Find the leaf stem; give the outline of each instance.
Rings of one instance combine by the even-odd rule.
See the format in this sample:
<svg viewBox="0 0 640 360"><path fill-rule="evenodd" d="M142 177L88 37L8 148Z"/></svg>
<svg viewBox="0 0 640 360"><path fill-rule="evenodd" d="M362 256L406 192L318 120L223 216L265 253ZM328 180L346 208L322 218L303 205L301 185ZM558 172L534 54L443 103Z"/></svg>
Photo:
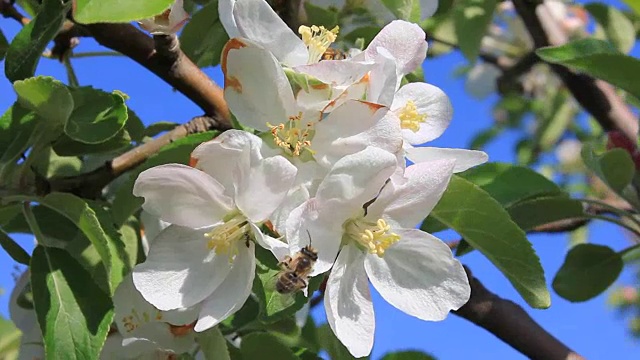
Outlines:
<svg viewBox="0 0 640 360"><path fill-rule="evenodd" d="M29 201L24 201L23 204L22 211L28 224L38 243L44 243L44 236L38 224L35 216L33 212Z"/></svg>
<svg viewBox="0 0 640 360"><path fill-rule="evenodd" d="M592 199L576 199L578 201L599 206L622 218L622 217L626 217L636 225L637 225L640 230L640 220L636 219L634 215L627 211L623 210L611 205L601 201Z"/></svg>
<svg viewBox="0 0 640 360"><path fill-rule="evenodd" d="M89 52L72 53L69 57L76 58L98 57L100 56L124 56L124 55L118 52L114 51L91 51Z"/></svg>
<svg viewBox="0 0 640 360"><path fill-rule="evenodd" d="M70 61L70 57L66 54L63 58L63 63L65 68L67 72L69 86L75 87L79 87L79 82L76 74Z"/></svg>

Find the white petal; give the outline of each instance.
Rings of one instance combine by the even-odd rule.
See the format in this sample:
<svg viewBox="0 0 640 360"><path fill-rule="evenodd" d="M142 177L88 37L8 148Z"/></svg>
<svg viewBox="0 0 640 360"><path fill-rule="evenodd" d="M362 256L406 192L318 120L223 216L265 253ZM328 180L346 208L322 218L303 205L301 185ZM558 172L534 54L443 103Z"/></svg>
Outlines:
<svg viewBox="0 0 640 360"><path fill-rule="evenodd" d="M306 186L295 186L287 195L278 209L276 209L270 218L275 231L281 235L286 233L286 224L290 214L295 208L299 206L310 198L310 194ZM298 169L298 176L304 171L302 169Z"/></svg>
<svg viewBox="0 0 640 360"><path fill-rule="evenodd" d="M235 19L233 15L233 9L237 0L219 0L218 5L218 17L222 24L229 37L231 38L242 37L238 29Z"/></svg>
<svg viewBox="0 0 640 360"><path fill-rule="evenodd" d="M368 55L375 58L378 52L378 47L382 47L388 50L397 61L398 70L400 74L404 75L413 71L421 65L426 57L427 46L426 35L422 29L418 25L401 20L397 20L391 22L380 31L365 50Z"/></svg>
<svg viewBox="0 0 640 360"><path fill-rule="evenodd" d="M363 265L364 253L352 245L346 245L341 251L328 280L324 297L324 303L328 322L335 335L347 348L352 355L357 358L369 355L373 345L375 326L374 312L367 280Z"/></svg>
<svg viewBox="0 0 640 360"><path fill-rule="evenodd" d="M214 139L203 143L196 147L190 156L197 160L195 167L205 172L222 184L226 190L233 189L234 182L233 175L233 169L237 166L244 166L248 167L250 163L261 159L260 149L262 145L262 140L258 137L246 131L232 129L224 132ZM248 152L249 156L242 157L243 152ZM248 160L249 164L239 162Z"/></svg>
<svg viewBox="0 0 640 360"><path fill-rule="evenodd" d="M460 149L425 147L406 148L406 155L407 159L415 163L427 162L437 160L452 159L456 161L456 162L453 172L456 173L464 171L472 167L479 165L488 161L488 155L483 151Z"/></svg>
<svg viewBox="0 0 640 360"><path fill-rule="evenodd" d="M234 260L233 267L225 280L205 301L202 305L199 318L194 328L195 331L199 332L204 331L216 325L220 322L240 309L243 305L250 294L255 274L255 263L254 246L253 242L249 242L249 248L242 242L238 244L238 254Z"/></svg>
<svg viewBox="0 0 640 360"><path fill-rule="evenodd" d="M247 174L236 179L236 195L235 200L237 206L248 219L253 222L261 222L267 219L282 202L290 189L295 179L297 170L298 169L282 156L275 156L260 161L257 165L252 167Z"/></svg>
<svg viewBox="0 0 640 360"><path fill-rule="evenodd" d="M317 153L313 156L319 164L329 168L337 161L345 156L364 150L367 146L375 146L393 153L397 152L401 148L402 142L399 120L387 109L371 103L352 100L346 102L333 111L316 126L316 132L312 142L312 147Z"/></svg>
<svg viewBox="0 0 640 360"><path fill-rule="evenodd" d="M221 284L229 272L230 268L228 257L223 254L216 256L215 252L208 248L204 233L211 229L203 229L195 230L188 228L172 225L159 234L153 245L145 262L136 266L133 271L133 279L135 286L145 299L160 310L170 310L189 307L198 303L211 294L216 287Z"/></svg>
<svg viewBox="0 0 640 360"><path fill-rule="evenodd" d="M424 83L419 82L415 83L410 83L400 88L395 97L391 109L397 113L406 106L408 101L413 101L416 107L418 114L426 116L425 122L420 124L420 129L416 132L409 129L402 129L403 138L409 143L413 145L421 144L439 137L446 129L451 121L453 113L453 109L450 101L448 97L442 90L435 86Z"/></svg>
<svg viewBox="0 0 640 360"><path fill-rule="evenodd" d="M295 70L312 76L324 83L333 86L350 85L362 79L374 66L374 62L370 61L366 62L360 61L338 60L326 60L315 64L299 66L295 68Z"/></svg>
<svg viewBox="0 0 640 360"><path fill-rule="evenodd" d="M305 246L310 245L315 248L318 254L318 258L310 275L312 277L327 271L332 267L338 253L341 242L343 230L342 225L347 218L346 215L342 216L331 213L320 214L317 210L317 204L316 199L310 199L292 211L287 222L286 237L289 244L289 252L292 256ZM337 207L336 212L341 212L343 209Z"/></svg>
<svg viewBox="0 0 640 360"><path fill-rule="evenodd" d="M287 243L278 239L272 237L261 232L257 225L251 222L248 222L251 228L254 235L255 239L259 245L268 250L272 252L276 258L280 261L284 259L289 253L289 247Z"/></svg>
<svg viewBox="0 0 640 360"><path fill-rule="evenodd" d="M398 74L396 59L390 54L388 50L382 47L378 47L375 59L375 67L370 71L369 84L366 100L375 103L387 106L391 105L396 91L402 78L402 74Z"/></svg>
<svg viewBox="0 0 640 360"><path fill-rule="evenodd" d="M468 74L465 86L466 91L478 99L483 99L497 91L497 79L503 72L497 67L491 64L483 63L479 63L474 66Z"/></svg>
<svg viewBox="0 0 640 360"><path fill-rule="evenodd" d="M244 40L232 39L224 46L222 58L222 68L225 75L225 86L224 95L231 111L241 123L259 130L268 130L267 122L276 125L287 121L289 115L297 115L294 103L294 96L288 80L281 66L271 53ZM264 88L268 83L268 89Z"/></svg>
<svg viewBox="0 0 640 360"><path fill-rule="evenodd" d="M375 147L369 147L357 153L343 157L334 166L318 187L316 198L319 204L323 207L320 211L342 213L344 210L329 207L329 203L334 204L340 204L347 209L347 215L353 215L354 210L361 208L363 204L375 197L382 188L385 182L395 170L397 165L396 158L393 154Z"/></svg>
<svg viewBox="0 0 640 360"><path fill-rule="evenodd" d="M233 15L237 27L242 37L246 38L270 51L279 61L288 66L293 66L306 64L308 59L308 52L306 47L300 38L295 34L291 30L264 0L237 0L233 11Z"/></svg>
<svg viewBox="0 0 640 360"><path fill-rule="evenodd" d="M220 183L202 171L180 164L167 164L154 167L142 172L136 180L133 191L133 195L145 198L143 209L169 223L195 228L217 224L232 208L232 200L224 194L224 189Z"/></svg>
<svg viewBox="0 0 640 360"><path fill-rule="evenodd" d="M381 218L391 222L393 226L404 228L413 228L427 216L435 206L446 189L453 172L455 162L451 160L442 160L425 163L414 164L405 169L405 180L400 183L394 177L382 190L377 198L367 209L367 217L374 221Z"/></svg>
<svg viewBox="0 0 640 360"><path fill-rule="evenodd" d="M429 234L416 229L405 229L395 232L401 236L401 240L389 248L381 259L376 255L368 255L365 261L365 269L372 284L385 300L395 307L408 314L423 320L434 321L443 320L451 310L457 310L468 301L470 294L470 288L466 274L460 262L454 258L448 246L437 238Z"/></svg>
<svg viewBox="0 0 640 360"><path fill-rule="evenodd" d="M148 253L150 244L153 242L159 233L171 224L167 222L163 221L156 216L152 215L143 209L140 214L140 218L141 224L143 230L141 242L142 244L144 254L147 255Z"/></svg>
<svg viewBox="0 0 640 360"><path fill-rule="evenodd" d="M438 0L420 0L420 9L421 15L420 20L424 20L432 16L437 11L438 7Z"/></svg>

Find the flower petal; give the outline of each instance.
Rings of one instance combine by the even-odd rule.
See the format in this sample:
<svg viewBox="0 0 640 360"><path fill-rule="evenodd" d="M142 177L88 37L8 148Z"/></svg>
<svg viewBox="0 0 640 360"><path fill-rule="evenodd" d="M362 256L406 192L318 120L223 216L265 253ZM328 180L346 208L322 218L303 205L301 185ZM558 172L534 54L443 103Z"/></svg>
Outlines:
<svg viewBox="0 0 640 360"><path fill-rule="evenodd" d="M294 95L288 80L281 66L273 55L266 50L251 44L245 41L244 47L233 47L233 38L225 47L223 51L223 68L225 75L225 84L224 95L231 111L242 124L261 130L268 130L267 122L277 125L288 120L288 116L296 114ZM265 89L265 84L268 84L268 89Z"/></svg>
<svg viewBox="0 0 640 360"><path fill-rule="evenodd" d="M459 261L454 258L448 246L437 238L432 235L416 229L403 229L395 232L402 237L400 241L390 247L382 258L375 255L368 256L364 262L365 269L371 283L385 300L395 307L408 314L423 320L434 321L443 320L451 310L457 310L468 301L470 294L470 286L465 272Z"/></svg>
<svg viewBox="0 0 640 360"><path fill-rule="evenodd" d="M219 0L218 5L218 9L219 19L228 35L230 39L231 38L241 37L240 33L237 26L236 21L233 15L233 9L237 0Z"/></svg>
<svg viewBox="0 0 640 360"><path fill-rule="evenodd" d="M260 230L256 224L249 222L251 228L255 239L258 244L264 248L272 252L275 257L280 261L284 259L289 253L289 248L288 244L281 240L277 239L265 234Z"/></svg>
<svg viewBox="0 0 640 360"><path fill-rule="evenodd" d="M497 91L497 80L500 75L502 75L502 71L494 65L486 63L477 63L469 72L465 84L465 90L478 99L483 99Z"/></svg>
<svg viewBox="0 0 640 360"><path fill-rule="evenodd" d="M416 133L410 129L402 129L402 135L405 141L413 145L421 144L439 137L448 127L453 115L453 109L450 101L448 97L442 90L435 86L424 83L410 83L398 89L390 109L398 114L407 105L408 101L412 101L419 115L425 116L425 122L421 123L419 129Z"/></svg>
<svg viewBox="0 0 640 360"><path fill-rule="evenodd" d="M237 206L247 218L253 222L261 222L267 219L282 202L290 189L295 179L297 168L282 156L276 156L261 160L257 165L250 168L246 175L241 175L236 178L236 192L235 201Z"/></svg>
<svg viewBox="0 0 640 360"><path fill-rule="evenodd" d="M365 51L369 57L375 58L378 53L378 47L386 48L396 60L399 74L405 75L413 71L421 65L426 57L427 48L426 35L419 25L400 20L395 20L390 23L381 30L373 39Z"/></svg>
<svg viewBox="0 0 640 360"><path fill-rule="evenodd" d="M273 10L264 0L237 0L233 9L233 17L238 30L242 37L246 38L266 49L272 53L279 61L288 66L293 66L306 64L308 60L308 52L306 47L302 41Z"/></svg>
<svg viewBox="0 0 640 360"><path fill-rule="evenodd" d="M133 279L135 286L145 299L160 310L170 310L189 307L198 303L210 295L222 282L230 271L229 259L226 255L216 256L215 252L209 249L204 235L210 228L196 230L184 227L172 225L160 233L151 247L146 261L136 266L133 271Z"/></svg>
<svg viewBox="0 0 640 360"><path fill-rule="evenodd" d="M366 102L352 100L346 102L334 110L316 126L316 132L312 142L312 147L317 153L313 156L319 164L329 168L343 157L363 150L368 146L374 146L394 153L400 150L402 143L400 128L400 123L393 113L378 105Z"/></svg>
<svg viewBox="0 0 640 360"><path fill-rule="evenodd" d="M387 49L379 46L375 60L375 66L370 72L368 88L366 95L367 101L387 106L391 105L396 91L401 81L403 75L398 73L397 62ZM352 92L358 93L358 90Z"/></svg>
<svg viewBox="0 0 640 360"><path fill-rule="evenodd" d="M246 131L232 129L224 132L211 141L205 142L196 147L190 156L197 160L195 167L205 172L222 184L227 191L234 188L233 169L237 166L249 167L249 164L242 164L239 162L249 160L249 163L257 161L262 158L260 151L262 144L262 140L258 137ZM241 156L245 151L249 153L249 156Z"/></svg>
<svg viewBox="0 0 640 360"><path fill-rule="evenodd" d="M238 243L238 253L235 258L233 263L233 267L224 282L203 302L198 321L193 329L198 332L204 331L216 325L240 309L243 305L250 294L255 274L255 257L254 252L255 248L253 242L249 242L248 248L244 243Z"/></svg>
<svg viewBox="0 0 640 360"><path fill-rule="evenodd" d="M325 60L318 63L310 65L304 65L295 67L296 71L310 75L324 83L334 86L339 86L350 85L362 79L374 66L374 62L370 61L329 60Z"/></svg>
<svg viewBox="0 0 640 360"><path fill-rule="evenodd" d="M413 228L425 218L435 206L446 189L453 172L455 162L451 160L441 160L425 163L415 164L406 168L404 178L399 181L395 178L384 187L377 198L367 209L367 218L375 221L380 218L390 221L392 227Z"/></svg>
<svg viewBox="0 0 640 360"><path fill-rule="evenodd" d="M375 318L367 278L363 267L364 253L352 245L348 245L343 248L338 257L328 280L324 297L324 303L328 322L334 333L354 357L359 358L370 354L373 344L375 325Z"/></svg>
<svg viewBox="0 0 640 360"><path fill-rule="evenodd" d="M140 173L133 188L133 195L145 198L143 209L165 221L170 223L193 228L208 226L218 223L232 208L233 204L231 199L224 195L224 189L220 183L202 171L180 164L167 164L154 167Z"/></svg>
<svg viewBox="0 0 640 360"><path fill-rule="evenodd" d="M342 217L327 213L323 218L317 210L317 204L316 199L310 199L292 211L287 221L286 236L289 246L289 252L292 256L305 246L310 245L315 248L318 254L318 258L310 275L312 277L325 272L329 270L333 265L339 250L343 231L342 224L346 219L346 215Z"/></svg>
<svg viewBox="0 0 640 360"><path fill-rule="evenodd" d="M483 151L460 149L426 147L425 147L405 148L407 159L415 163L429 162L431 161L449 159L455 160L455 166L453 170L454 173L458 173L466 170L472 167L485 163L488 159L488 155Z"/></svg>
<svg viewBox="0 0 640 360"><path fill-rule="evenodd" d="M424 20L434 15L438 8L438 0L420 0L420 9L421 15L420 20Z"/></svg>

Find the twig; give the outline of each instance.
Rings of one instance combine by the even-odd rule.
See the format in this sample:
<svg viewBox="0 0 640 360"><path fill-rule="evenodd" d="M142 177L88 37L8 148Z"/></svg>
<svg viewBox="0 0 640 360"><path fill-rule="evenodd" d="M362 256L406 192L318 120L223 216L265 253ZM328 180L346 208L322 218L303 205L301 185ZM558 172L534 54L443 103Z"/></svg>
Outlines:
<svg viewBox="0 0 640 360"><path fill-rule="evenodd" d="M152 155L156 153L164 146L176 140L192 134L213 130L226 129L217 118L206 116L194 117L188 122L155 139L145 143L113 159L102 166L90 172L75 176L67 177L52 178L46 183L37 184L38 194L45 194L53 191L68 192L87 198L95 198L99 196L102 189L117 177L141 164Z"/></svg>
<svg viewBox="0 0 640 360"><path fill-rule="evenodd" d="M218 126L231 128L229 111L223 96L223 90L216 85L180 50L177 37L161 35L157 36L153 39L130 24L113 24L99 23L84 26L99 44L128 56L164 80L199 106L207 115L215 117L220 120Z"/></svg>
<svg viewBox="0 0 640 360"><path fill-rule="evenodd" d="M498 56L488 53L483 52L481 51L478 55L483 61L494 65L504 72L509 70L510 68L514 66L515 62L513 59L507 56ZM437 38L430 35L429 34L428 39L459 50L459 45L452 42Z"/></svg>
<svg viewBox="0 0 640 360"><path fill-rule="evenodd" d="M514 64L511 67L504 69L502 75L496 80L499 91L504 94L511 89L516 88L517 79L522 75L529 71L532 67L540 61L540 60L534 52L530 52L521 58Z"/></svg>
<svg viewBox="0 0 640 360"><path fill-rule="evenodd" d="M17 21L23 26L27 25L30 21L30 19L21 14L13 5L11 2L0 0L0 14L5 18L11 18Z"/></svg>
<svg viewBox="0 0 640 360"><path fill-rule="evenodd" d="M531 359L558 360L577 360L585 359L547 332L526 313L523 308L511 301L501 298L487 289L478 279L474 277L469 269L465 267L471 287L471 296L469 302L453 313L485 329L518 351Z"/></svg>
<svg viewBox="0 0 640 360"><path fill-rule="evenodd" d="M615 91L612 86L600 80L596 80L587 75L574 73L564 66L554 64L550 66L563 81L569 90L584 109L592 115L605 131L618 130L625 134L628 138L635 142L637 137L638 129L638 120ZM567 36L554 19L544 4L538 0L512 0L516 11L523 21L533 39L536 48L552 45L561 45L567 42Z"/></svg>

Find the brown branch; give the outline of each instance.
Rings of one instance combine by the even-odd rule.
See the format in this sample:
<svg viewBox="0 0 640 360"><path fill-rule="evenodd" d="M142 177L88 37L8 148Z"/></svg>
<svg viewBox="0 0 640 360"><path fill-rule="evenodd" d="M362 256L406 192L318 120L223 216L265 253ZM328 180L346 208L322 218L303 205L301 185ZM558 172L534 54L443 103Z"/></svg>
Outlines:
<svg viewBox="0 0 640 360"><path fill-rule="evenodd" d="M30 19L21 14L13 5L11 2L0 0L0 14L5 18L11 18L17 21L23 26L27 25L30 21Z"/></svg>
<svg viewBox="0 0 640 360"><path fill-rule="evenodd" d="M552 68L563 81L580 105L595 118L605 131L618 130L634 142L637 142L638 120L620 97L616 93L612 86L600 80L596 80L589 76L582 74L577 74L562 65L551 65ZM522 19L532 38L536 48L552 45L561 45L567 42L567 36L554 19L544 4L539 0L513 0L516 11Z"/></svg>
<svg viewBox="0 0 640 360"><path fill-rule="evenodd" d="M164 80L199 106L208 115L220 119L219 126L225 128L231 128L229 111L223 95L222 89L213 83L210 78L187 57L180 49L177 37L173 35L156 35L153 39L132 25L128 24L99 24L83 25L97 42L104 46L124 54L140 64Z"/></svg>
<svg viewBox="0 0 640 360"><path fill-rule="evenodd" d="M38 193L42 195L53 191L70 192L85 198L95 198L99 196L103 188L120 175L136 167L160 150L164 146L174 141L192 134L224 128L221 124L221 119L207 116L203 116L194 118L188 122L155 139L145 143L115 158L93 171L76 176L53 178L48 181L37 185Z"/></svg>
<svg viewBox="0 0 640 360"><path fill-rule="evenodd" d="M503 74L496 80L497 88L501 94L505 94L512 90L518 90L518 92L522 92L522 85L517 81L519 77L527 72L536 64L540 62L540 60L534 52L530 52L521 58L514 64L507 68L503 68Z"/></svg>
<svg viewBox="0 0 640 360"><path fill-rule="evenodd" d="M558 360L577 360L585 359L547 332L526 313L523 308L511 301L501 298L487 289L478 279L474 277L469 269L465 267L471 288L471 296L469 302L453 313L485 329L518 351L531 359Z"/></svg>

